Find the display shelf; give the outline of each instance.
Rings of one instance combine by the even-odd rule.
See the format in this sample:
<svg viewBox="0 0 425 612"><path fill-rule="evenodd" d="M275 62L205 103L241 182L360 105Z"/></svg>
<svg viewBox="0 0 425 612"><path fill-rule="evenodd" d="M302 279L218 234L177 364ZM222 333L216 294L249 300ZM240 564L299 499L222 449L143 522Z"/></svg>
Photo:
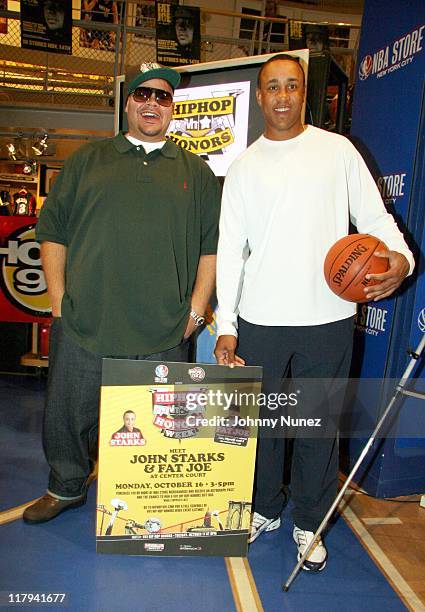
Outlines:
<svg viewBox="0 0 425 612"><path fill-rule="evenodd" d="M48 358L42 358L38 355L33 353L27 353L22 356L20 360L20 364L25 366L40 367L48 367L49 363L48 362Z"/></svg>
<svg viewBox="0 0 425 612"><path fill-rule="evenodd" d="M6 174L2 173L4 174L0 174L0 182L9 184L10 183L16 184L25 183L30 184L37 185L38 181L38 177L36 176L26 175Z"/></svg>

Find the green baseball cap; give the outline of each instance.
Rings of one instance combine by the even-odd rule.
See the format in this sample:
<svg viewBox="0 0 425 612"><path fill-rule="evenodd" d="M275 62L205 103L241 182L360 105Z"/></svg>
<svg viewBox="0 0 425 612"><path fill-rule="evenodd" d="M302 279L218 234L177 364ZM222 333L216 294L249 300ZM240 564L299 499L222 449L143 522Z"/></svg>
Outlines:
<svg viewBox="0 0 425 612"><path fill-rule="evenodd" d="M136 88L144 82L153 79L162 79L169 83L174 90L180 82L180 75L176 70L166 67L154 62L147 63L144 63L140 65L138 73L132 78L128 85L127 92L127 96L134 92Z"/></svg>

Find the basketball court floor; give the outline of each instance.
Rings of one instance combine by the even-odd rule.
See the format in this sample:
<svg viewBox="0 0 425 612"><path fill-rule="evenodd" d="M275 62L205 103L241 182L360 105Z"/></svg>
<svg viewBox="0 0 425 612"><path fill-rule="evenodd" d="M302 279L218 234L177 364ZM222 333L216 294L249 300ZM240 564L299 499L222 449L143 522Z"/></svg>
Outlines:
<svg viewBox="0 0 425 612"><path fill-rule="evenodd" d="M410 582L368 528L368 524L392 529L392 533L402 534L398 529L405 519L387 520L395 517L372 517L376 522L368 523L358 504L361 494L352 491L342 505L341 512L327 533L326 540L329 556L327 567L322 573L300 572L287 593L283 593L281 587L293 569L296 559L290 512L285 510L281 529L263 535L250 547L247 558L195 557L167 558L95 554L95 524L96 482L90 487L87 505L65 513L48 523L37 525L25 525L21 519L24 506L44 493L48 472L41 446L41 426L45 379L0 374L0 491L0 609L13 609L22 605L22 594L66 594L62 603L49 604L47 608L92 611L201 612L254 611L374 611L425 610L425 595L421 589L422 580ZM406 552L406 557L416 554L414 566L423 577L425 573L424 527L415 543ZM425 524L425 511L418 503L410 507ZM407 534L413 534L410 523Z"/></svg>

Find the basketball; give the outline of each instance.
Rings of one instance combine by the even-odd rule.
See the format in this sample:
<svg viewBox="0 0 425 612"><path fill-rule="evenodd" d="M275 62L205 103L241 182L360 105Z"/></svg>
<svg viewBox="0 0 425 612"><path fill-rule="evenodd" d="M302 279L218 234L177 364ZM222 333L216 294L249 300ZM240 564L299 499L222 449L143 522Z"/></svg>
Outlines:
<svg viewBox="0 0 425 612"><path fill-rule="evenodd" d="M337 241L331 248L326 256L324 264L324 272L326 281L330 289L337 295L343 299L352 302L368 302L363 289L377 283L364 278L368 274L376 274L386 272L389 266L387 258L374 257L374 252L388 248L378 237L366 234L351 234Z"/></svg>

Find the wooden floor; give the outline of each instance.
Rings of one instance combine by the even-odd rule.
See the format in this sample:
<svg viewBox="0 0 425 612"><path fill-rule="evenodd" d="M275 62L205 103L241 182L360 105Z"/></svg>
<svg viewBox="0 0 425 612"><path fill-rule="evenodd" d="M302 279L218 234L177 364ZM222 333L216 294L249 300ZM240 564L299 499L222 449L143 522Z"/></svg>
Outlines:
<svg viewBox="0 0 425 612"><path fill-rule="evenodd" d="M347 522L385 574L408 608L415 611L425 610L425 507L420 506L421 494L398 498L393 501L379 499L369 496L353 484L353 488L348 488L340 508Z"/></svg>

